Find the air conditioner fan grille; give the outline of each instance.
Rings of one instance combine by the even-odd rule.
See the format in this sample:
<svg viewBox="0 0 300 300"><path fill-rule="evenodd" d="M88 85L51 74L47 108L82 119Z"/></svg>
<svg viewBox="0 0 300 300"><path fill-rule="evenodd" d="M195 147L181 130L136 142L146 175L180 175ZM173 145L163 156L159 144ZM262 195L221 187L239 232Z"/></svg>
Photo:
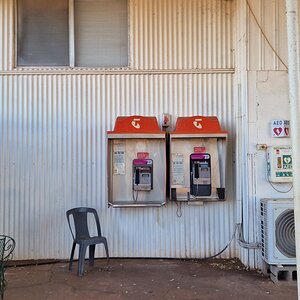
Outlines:
<svg viewBox="0 0 300 300"><path fill-rule="evenodd" d="M281 253L286 256L290 258L292 258L296 256L295 238L295 231L294 214L294 210L290 209L286 210L278 216L275 223L276 227L275 234L276 242L276 246Z"/></svg>

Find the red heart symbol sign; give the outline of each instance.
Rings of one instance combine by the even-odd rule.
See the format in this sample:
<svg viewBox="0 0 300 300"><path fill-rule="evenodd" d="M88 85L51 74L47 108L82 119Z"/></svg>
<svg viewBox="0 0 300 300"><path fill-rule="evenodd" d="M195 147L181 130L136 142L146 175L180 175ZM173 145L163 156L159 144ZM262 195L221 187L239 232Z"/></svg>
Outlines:
<svg viewBox="0 0 300 300"><path fill-rule="evenodd" d="M282 128L278 127L280 128L274 128L273 131L275 135L279 136L281 134L282 130Z"/></svg>

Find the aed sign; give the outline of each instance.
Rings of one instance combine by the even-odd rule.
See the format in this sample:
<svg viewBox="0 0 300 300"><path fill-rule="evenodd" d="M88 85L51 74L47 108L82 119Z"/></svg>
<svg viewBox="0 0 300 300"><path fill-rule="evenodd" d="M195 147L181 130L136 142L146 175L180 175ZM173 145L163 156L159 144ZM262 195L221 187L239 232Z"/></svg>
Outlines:
<svg viewBox="0 0 300 300"><path fill-rule="evenodd" d="M290 125L290 121L288 120L272 120L271 124L271 133L272 137L279 138L285 137L289 137Z"/></svg>

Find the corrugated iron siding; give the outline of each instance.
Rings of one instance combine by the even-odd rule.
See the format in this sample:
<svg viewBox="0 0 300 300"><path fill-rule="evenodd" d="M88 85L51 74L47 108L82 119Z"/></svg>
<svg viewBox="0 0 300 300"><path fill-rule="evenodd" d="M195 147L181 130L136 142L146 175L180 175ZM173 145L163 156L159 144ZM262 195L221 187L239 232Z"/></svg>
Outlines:
<svg viewBox="0 0 300 300"><path fill-rule="evenodd" d="M98 74L84 75L65 70L63 74L42 74L16 73L12 70L13 52L13 0L0 0L0 38L2 44L0 61L2 72L0 76L0 212L0 231L13 236L17 242L14 259L68 258L70 250L71 237L66 224L65 211L74 206L92 206L98 209L102 223L104 234L108 237L111 255L117 257L161 257L196 258L212 255L218 252L228 243L233 233L235 221L235 206L233 192L233 140L235 133L235 118L232 86L233 82L231 50L232 46L232 21L233 1L170 1L131 1L131 12L132 70L124 74ZM173 126L177 116L202 115L217 115L223 127L230 132L228 163L227 201L222 203L208 203L203 206L188 206L184 203L181 208L172 203L160 208L114 209L107 207L106 174L106 131L112 129L117 116L135 114L160 116L164 112L171 113ZM183 74L194 68L225 68L223 72L212 73L203 71ZM236 256L233 245L222 257ZM163 74L166 69L174 70L174 74ZM153 73L147 73L147 69L158 69ZM145 74L136 74L143 69Z"/></svg>
<svg viewBox="0 0 300 300"><path fill-rule="evenodd" d="M212 0L142 0L132 0L132 14L131 23L133 35L132 43L133 47L133 67L143 69L176 69L207 68L233 68L232 33L233 1Z"/></svg>
<svg viewBox="0 0 300 300"><path fill-rule="evenodd" d="M247 0L248 25L249 47L248 49L249 53L249 70L286 70L286 68L280 61L278 57L287 65L288 61L287 56L287 51L286 47L287 43L286 18L285 11L285 0L275 0L271 1L257 0ZM257 23L255 20L256 17Z"/></svg>
<svg viewBox="0 0 300 300"><path fill-rule="evenodd" d="M0 90L4 92L1 101L1 192L0 211L4 214L0 224L1 231L10 234L16 238L18 245L15 257L20 259L32 258L67 257L69 252L70 236L66 226L65 211L70 207L85 205L97 207L100 213L104 230L110 242L112 256L191 257L203 257L218 252L230 239L234 225L234 206L231 187L233 183L229 181L228 201L224 203L206 204L202 207L189 207L182 204L182 218L176 216L177 205L171 203L161 208L117 209L107 208L106 179L106 131L113 128L115 118L119 115L144 114L157 116L166 111L174 116L199 114L208 115L219 115L224 128L234 132L231 83L233 75L208 75L104 76L28 75L24 76L1 76ZM228 174L232 174L232 161L230 157ZM230 145L229 154L233 153Z"/></svg>

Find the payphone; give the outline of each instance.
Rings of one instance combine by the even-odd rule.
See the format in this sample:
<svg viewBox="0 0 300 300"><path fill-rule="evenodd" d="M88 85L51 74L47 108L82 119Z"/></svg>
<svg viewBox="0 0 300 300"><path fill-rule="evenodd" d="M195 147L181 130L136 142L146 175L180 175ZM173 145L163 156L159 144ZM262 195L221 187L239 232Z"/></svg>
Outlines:
<svg viewBox="0 0 300 300"><path fill-rule="evenodd" d="M134 116L119 116L116 120L114 130L107 133L108 147L107 165L108 181L108 205L116 208L135 207L160 207L166 203L166 167L166 132L161 130L155 117L132 115Z"/></svg>
<svg viewBox="0 0 300 300"><path fill-rule="evenodd" d="M187 201L189 205L196 205L211 201L224 201L226 197L226 175L227 153L226 155L228 133L222 129L216 116L192 116L190 117L178 117L177 120L175 130L169 133L170 149L170 199L177 201Z"/></svg>
<svg viewBox="0 0 300 300"><path fill-rule="evenodd" d="M151 159L134 159L133 162L133 190L136 191L151 191L153 188L153 160Z"/></svg>
<svg viewBox="0 0 300 300"><path fill-rule="evenodd" d="M195 153L190 155L190 194L193 196L211 196L211 158L209 153L197 154L199 153Z"/></svg>

